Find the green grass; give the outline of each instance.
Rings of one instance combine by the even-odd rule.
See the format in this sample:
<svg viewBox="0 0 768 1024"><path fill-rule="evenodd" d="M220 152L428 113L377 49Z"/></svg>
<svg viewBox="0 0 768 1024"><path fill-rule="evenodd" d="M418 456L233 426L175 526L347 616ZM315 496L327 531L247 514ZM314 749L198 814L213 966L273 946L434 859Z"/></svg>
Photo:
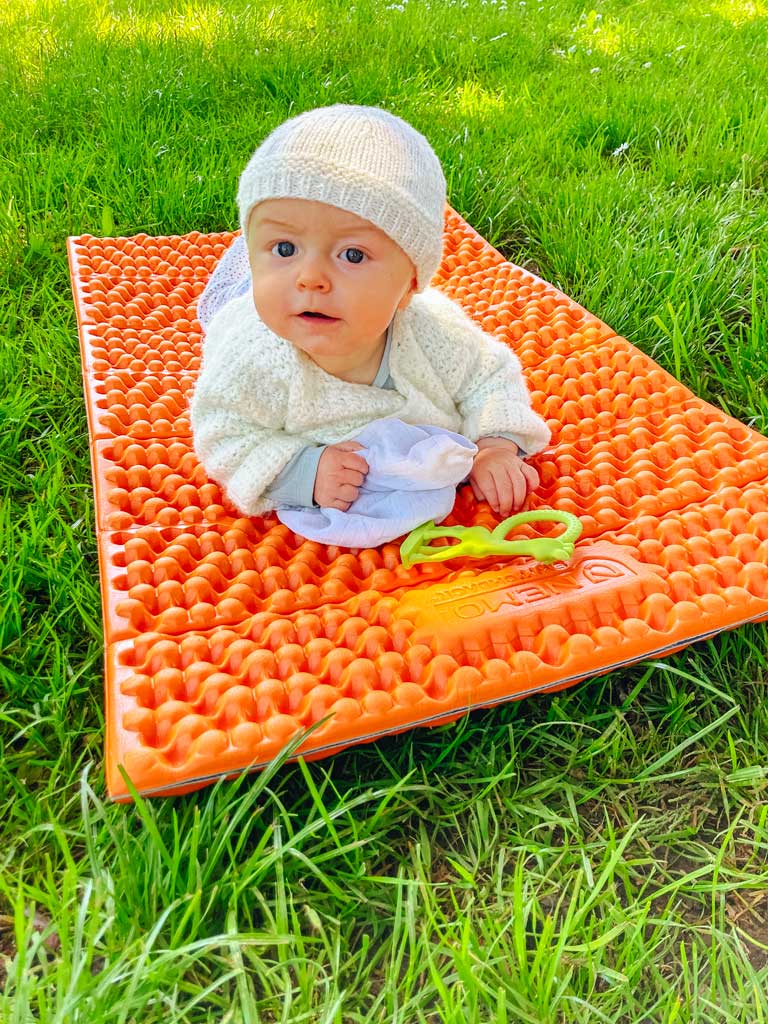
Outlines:
<svg viewBox="0 0 768 1024"><path fill-rule="evenodd" d="M757 1024L768 1019L768 631L748 626L660 662L627 669L558 694L475 714L455 726L382 741L309 766L291 764L175 800L116 807L105 801L102 773L101 629L85 413L64 243L66 234L206 231L235 226L235 178L257 140L291 112L334 101L384 104L428 134L445 165L453 204L505 254L559 285L702 395L763 431L768 430L768 348L766 340L768 113L764 80L768 6L761 0L609 0L589 10L574 2L291 0L285 4L154 0L8 0L0 13L0 273L0 650L0 1019L4 1024L134 1022L428 1022Z"/></svg>

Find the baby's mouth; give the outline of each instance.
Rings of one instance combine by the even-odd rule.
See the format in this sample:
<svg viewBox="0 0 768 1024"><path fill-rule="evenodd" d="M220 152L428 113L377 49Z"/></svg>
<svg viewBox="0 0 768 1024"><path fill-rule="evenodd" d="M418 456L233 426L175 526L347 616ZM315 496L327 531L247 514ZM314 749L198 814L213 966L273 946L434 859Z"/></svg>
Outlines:
<svg viewBox="0 0 768 1024"><path fill-rule="evenodd" d="M301 319L325 322L334 322L339 319L316 311L303 311L302 313L298 314Z"/></svg>

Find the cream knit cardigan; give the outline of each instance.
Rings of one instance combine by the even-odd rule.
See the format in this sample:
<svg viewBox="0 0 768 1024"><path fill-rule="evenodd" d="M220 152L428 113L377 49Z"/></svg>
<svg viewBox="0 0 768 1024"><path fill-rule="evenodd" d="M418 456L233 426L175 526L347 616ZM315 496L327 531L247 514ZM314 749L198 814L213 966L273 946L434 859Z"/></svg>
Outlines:
<svg viewBox="0 0 768 1024"><path fill-rule="evenodd" d="M250 293L227 304L211 321L205 338L201 371L190 406L195 450L208 475L222 485L230 501L245 515L261 514L272 507L262 495L289 461L305 446L331 444L351 438L372 420L394 416L408 423L439 426L461 433L472 441L504 432L519 436L528 455L540 451L550 440L549 428L533 410L518 360L507 346L484 333L458 305L433 288L414 296L407 308L397 314L393 324L389 371L397 391L346 382L325 372L305 354L269 330L257 316Z"/></svg>

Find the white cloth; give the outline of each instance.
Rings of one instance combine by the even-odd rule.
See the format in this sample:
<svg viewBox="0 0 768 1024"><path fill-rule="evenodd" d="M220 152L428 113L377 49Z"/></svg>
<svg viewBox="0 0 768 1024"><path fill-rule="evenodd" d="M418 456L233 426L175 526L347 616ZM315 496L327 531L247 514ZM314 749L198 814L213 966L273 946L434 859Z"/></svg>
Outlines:
<svg viewBox="0 0 768 1024"><path fill-rule="evenodd" d="M237 236L216 265L197 303L197 318L205 332L216 313L231 300L245 295L251 290L252 281L247 247L243 236Z"/></svg>
<svg viewBox="0 0 768 1024"><path fill-rule="evenodd" d="M307 445L324 445L350 439L375 419L395 417L412 424L429 424L459 433L471 440L502 434L518 435L528 456L542 450L551 435L545 422L533 411L518 359L507 346L485 334L459 306L435 289L426 289L393 319L389 369L396 391L347 382L326 373L305 354L267 328L257 315L250 292L228 302L212 317L205 337L202 368L190 405L195 450L208 475L222 485L230 501L245 515L258 515L276 506L263 494L290 460Z"/></svg>
<svg viewBox="0 0 768 1024"><path fill-rule="evenodd" d="M353 438L364 446L359 452L368 462L369 470L356 499L346 512L332 508L278 508L277 517L293 531L311 540L333 545L362 548L386 543L429 520L441 521L453 508L456 487L470 472L477 447L462 436L440 428L407 424L395 418L374 421Z"/></svg>

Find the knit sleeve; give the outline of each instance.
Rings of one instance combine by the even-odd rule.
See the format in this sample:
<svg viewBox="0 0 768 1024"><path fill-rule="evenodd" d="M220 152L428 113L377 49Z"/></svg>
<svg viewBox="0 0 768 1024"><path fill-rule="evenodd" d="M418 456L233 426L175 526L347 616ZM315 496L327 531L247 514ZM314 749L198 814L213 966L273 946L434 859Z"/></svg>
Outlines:
<svg viewBox="0 0 768 1024"><path fill-rule="evenodd" d="M190 410L195 451L208 475L222 486L228 499L245 515L257 515L276 507L264 493L292 458L310 443L306 438L288 433L285 428L288 393L287 375L277 363L255 358L254 345L230 331L230 337L206 337L202 369L193 393Z"/></svg>
<svg viewBox="0 0 768 1024"><path fill-rule="evenodd" d="M488 436L511 435L520 439L520 446L528 456L542 450L550 441L550 431L546 423L533 409L519 360L506 345L487 334L455 303L435 291L428 298L433 311L436 330L426 332L432 351L430 357L452 396L462 420L461 432L472 441Z"/></svg>

